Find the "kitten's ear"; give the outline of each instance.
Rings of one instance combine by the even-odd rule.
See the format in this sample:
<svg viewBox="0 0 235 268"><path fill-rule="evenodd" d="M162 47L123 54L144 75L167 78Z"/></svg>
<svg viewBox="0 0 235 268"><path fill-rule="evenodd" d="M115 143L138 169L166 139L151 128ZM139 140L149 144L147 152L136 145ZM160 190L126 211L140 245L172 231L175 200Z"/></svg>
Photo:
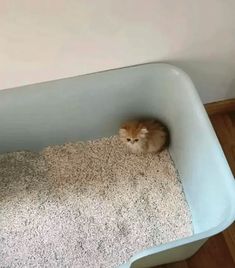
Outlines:
<svg viewBox="0 0 235 268"><path fill-rule="evenodd" d="M119 135L122 136L126 135L126 131L127 132L125 128L123 128L123 127L119 129Z"/></svg>
<svg viewBox="0 0 235 268"><path fill-rule="evenodd" d="M146 127L143 127L140 132L142 133L140 134L147 134L148 132L148 131Z"/></svg>
<svg viewBox="0 0 235 268"><path fill-rule="evenodd" d="M140 131L140 136L141 138L145 138L147 133L148 133L148 131L146 127L143 127Z"/></svg>

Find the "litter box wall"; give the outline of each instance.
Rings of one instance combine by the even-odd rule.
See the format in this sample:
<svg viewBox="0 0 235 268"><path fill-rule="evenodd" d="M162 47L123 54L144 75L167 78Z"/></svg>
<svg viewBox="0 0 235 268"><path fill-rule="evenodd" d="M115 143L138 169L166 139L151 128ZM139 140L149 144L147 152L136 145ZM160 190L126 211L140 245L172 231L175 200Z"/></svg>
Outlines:
<svg viewBox="0 0 235 268"><path fill-rule="evenodd" d="M121 122L126 119L141 116L156 116L165 121L170 128L172 141L170 151L180 175L193 218L194 235L188 238L182 239L143 251L132 257L123 267L147 267L178 260L184 259L195 253L208 237L223 230L235 220L235 187L233 178L217 139L194 87L188 76L179 69L167 64L147 64L139 66L126 68L98 73L6 90L0 92L0 151L5 152L25 149L37 150L47 145L64 143L68 141L92 139L115 134Z"/></svg>

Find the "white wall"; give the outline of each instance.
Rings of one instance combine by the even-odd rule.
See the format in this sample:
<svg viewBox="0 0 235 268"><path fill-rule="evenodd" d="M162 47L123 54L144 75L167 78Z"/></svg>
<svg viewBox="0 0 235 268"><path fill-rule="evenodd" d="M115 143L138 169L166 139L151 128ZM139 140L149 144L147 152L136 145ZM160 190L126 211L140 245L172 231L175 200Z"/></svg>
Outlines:
<svg viewBox="0 0 235 268"><path fill-rule="evenodd" d="M191 76L204 102L235 97L235 0L55 0L0 0L0 89L12 87L97 71L107 69L154 61L163 61L172 63L181 67Z"/></svg>

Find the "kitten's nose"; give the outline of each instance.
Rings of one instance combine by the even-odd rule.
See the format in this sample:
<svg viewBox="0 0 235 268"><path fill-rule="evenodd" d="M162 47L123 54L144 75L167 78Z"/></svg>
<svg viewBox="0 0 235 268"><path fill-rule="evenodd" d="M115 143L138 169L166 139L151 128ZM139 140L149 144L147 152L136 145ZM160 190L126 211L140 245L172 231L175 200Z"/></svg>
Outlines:
<svg viewBox="0 0 235 268"><path fill-rule="evenodd" d="M131 140L131 142L133 145L135 141L133 140Z"/></svg>

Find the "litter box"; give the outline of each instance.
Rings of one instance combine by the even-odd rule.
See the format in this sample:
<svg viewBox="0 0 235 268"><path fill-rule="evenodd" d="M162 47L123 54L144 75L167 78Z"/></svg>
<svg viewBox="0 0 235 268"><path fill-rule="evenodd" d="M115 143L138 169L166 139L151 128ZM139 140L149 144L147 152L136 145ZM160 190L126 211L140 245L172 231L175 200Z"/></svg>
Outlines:
<svg viewBox="0 0 235 268"><path fill-rule="evenodd" d="M124 120L140 116L157 117L169 126L171 134L170 153L179 172L192 216L194 232L192 236L148 249L138 253L120 267L125 268L138 268L151 267L166 263L178 261L189 258L202 246L209 237L224 230L235 220L235 183L218 141L206 113L193 84L189 77L182 70L167 64L148 64L69 78L6 90L0 91L0 153L21 150L38 150L48 145L61 144L70 141L85 140L99 138L117 133L119 125Z"/></svg>

